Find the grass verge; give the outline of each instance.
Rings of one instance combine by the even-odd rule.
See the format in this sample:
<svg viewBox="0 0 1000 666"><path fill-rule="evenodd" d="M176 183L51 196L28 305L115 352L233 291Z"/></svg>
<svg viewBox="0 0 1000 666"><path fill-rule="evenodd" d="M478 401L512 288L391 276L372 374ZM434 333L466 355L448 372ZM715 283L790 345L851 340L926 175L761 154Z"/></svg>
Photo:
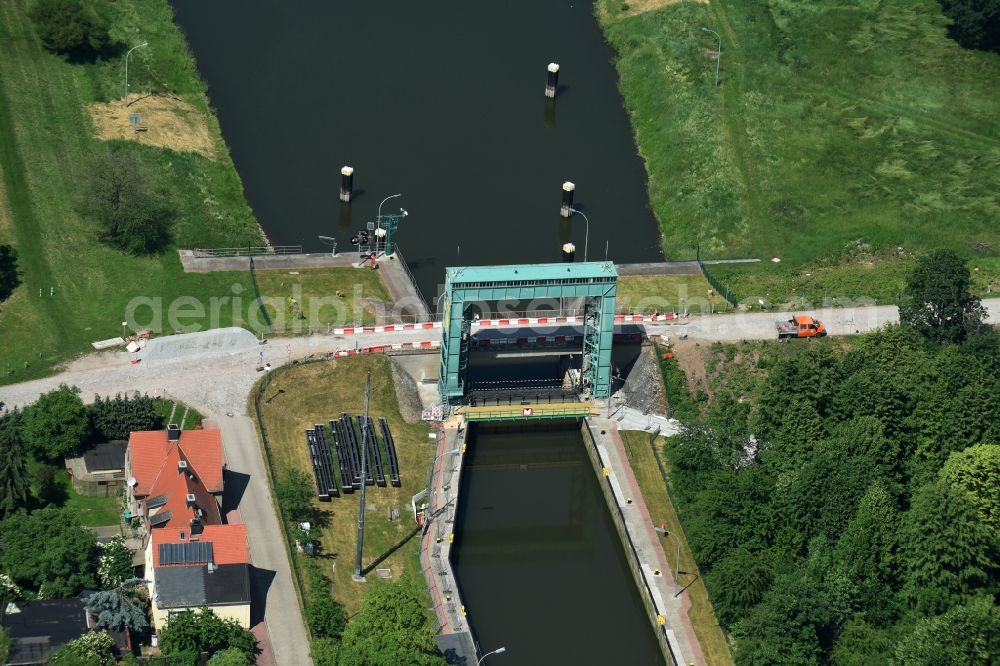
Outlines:
<svg viewBox="0 0 1000 666"><path fill-rule="evenodd" d="M645 313L654 311L665 312L682 312L686 306L690 312L719 311L728 307L726 300L713 290L711 286L702 275L659 275L657 276L622 276L618 278L616 303L619 309L628 309L634 312Z"/></svg>
<svg viewBox="0 0 1000 666"><path fill-rule="evenodd" d="M938 247L952 248L969 258L988 257L981 272L984 283L1000 277L995 261L1000 252L1000 118L1000 56L962 49L948 39L940 7L934 0L828 3L821 0L748 2L727 1L667 3L655 10L637 13L620 0L601 0L596 11L616 57L621 90L648 172L651 204L663 228L663 247L667 257L691 258L699 245L704 258L751 256L782 259L781 267L728 267L734 290L783 302L798 298L821 302L823 295L891 300L904 264L891 259L899 246L908 257ZM876 259L870 267L853 259L858 246L868 246ZM717 37L702 27L721 35L721 85L715 86Z"/></svg>
<svg viewBox="0 0 1000 666"><path fill-rule="evenodd" d="M733 661L725 635L716 619L705 586L689 548L677 515L667 490L667 478L663 461L659 452L662 448L663 437L658 437L652 442L648 433L637 431L621 431L621 435L629 461L646 505L649 509L653 522L658 525L665 523L668 530L680 539L680 583L685 587L691 603L688 615L707 663L716 666L732 665ZM663 545L670 566L677 568L677 552L672 539L666 536Z"/></svg>
<svg viewBox="0 0 1000 666"><path fill-rule="evenodd" d="M387 417L396 443L402 484L400 488L369 487L366 496L366 525L363 561L365 566L388 554L378 567L391 569L393 580L409 572L419 576L417 539L405 540L415 527L409 505L411 496L424 487L428 466L433 456L433 443L428 439L429 428L423 423L408 424L400 416L387 356L367 355L302 365L275 375L260 403L260 413L267 434L268 450L274 473L279 476L293 466L312 476L304 435L305 429L346 412L353 414L364 413L364 374L370 370L372 375L371 415ZM317 505L325 514L321 537L324 572L332 580L333 596L350 614L357 610L366 587L352 581L358 508L357 493ZM389 522L388 513L391 506L399 510L399 519ZM300 569L305 555L295 552L293 561Z"/></svg>
<svg viewBox="0 0 1000 666"><path fill-rule="evenodd" d="M380 305L390 302L390 297L377 271L351 268L332 268L294 271L280 270L255 270L257 284L267 312L272 322L271 331L295 333L299 327L335 325L368 324L376 323L375 312Z"/></svg>

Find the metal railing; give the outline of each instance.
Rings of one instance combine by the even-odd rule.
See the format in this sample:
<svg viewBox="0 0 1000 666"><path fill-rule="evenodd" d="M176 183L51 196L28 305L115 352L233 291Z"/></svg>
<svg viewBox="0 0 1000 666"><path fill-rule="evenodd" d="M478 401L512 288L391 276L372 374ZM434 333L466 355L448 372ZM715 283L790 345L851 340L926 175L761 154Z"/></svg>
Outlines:
<svg viewBox="0 0 1000 666"><path fill-rule="evenodd" d="M420 288L418 283L412 273L397 243L394 249L394 254L397 260L399 261L412 285L415 292L421 300L428 315L428 319L435 319L435 312L429 307L429 303L426 297Z"/></svg>
<svg viewBox="0 0 1000 666"><path fill-rule="evenodd" d="M735 296L716 278L706 269L705 264L700 254L700 246L698 246L696 256L698 264L704 277L715 290L721 296L734 308L738 307L738 302Z"/></svg>
<svg viewBox="0 0 1000 666"><path fill-rule="evenodd" d="M302 254L302 245L270 246L248 246L242 247L218 248L194 248L192 251L195 257L234 257L249 256Z"/></svg>

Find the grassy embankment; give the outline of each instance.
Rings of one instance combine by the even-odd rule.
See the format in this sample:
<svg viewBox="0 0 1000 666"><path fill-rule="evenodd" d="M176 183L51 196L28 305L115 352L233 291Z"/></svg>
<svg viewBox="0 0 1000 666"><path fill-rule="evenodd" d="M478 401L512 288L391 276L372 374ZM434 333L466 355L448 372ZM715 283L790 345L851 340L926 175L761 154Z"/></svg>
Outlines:
<svg viewBox="0 0 1000 666"><path fill-rule="evenodd" d="M89 3L108 18L117 53L91 63L74 64L43 49L28 14L29 0L11 0L0 4L0 215L0 242L16 245L23 284L0 307L0 383L18 382L44 375L60 362L90 349L89 342L120 335L128 304L134 297L148 297L162 304L164 333L172 332L166 310L176 297L192 297L203 306L203 313L185 317L181 323L202 327L247 324L254 293L249 273L184 274L174 247L240 246L263 241L249 208L191 56L166 0L137 0L127 3L93 0ZM158 256L131 257L97 241L97 223L85 213L88 175L95 160L112 149L130 152L143 164L174 212L173 246ZM155 134L159 117L153 107L182 108L170 119L177 133L175 149L120 139L100 140L92 112L100 102L104 113L121 103L124 47L148 40L149 48L135 51L129 60L130 110L139 112L150 126L148 134L117 132L131 139ZM350 295L357 280L365 284L365 294L378 295L366 278L343 269L342 289ZM243 307L235 313L231 301L223 303L213 321L211 298L230 298L240 293ZM133 321L139 327L150 327L150 307L139 307ZM261 271L264 296L286 297L281 289L268 293L273 278ZM123 112L118 122L129 122Z"/></svg>
<svg viewBox="0 0 1000 666"><path fill-rule="evenodd" d="M402 485L398 488L369 486L366 496L366 525L363 561L366 567L401 543L415 528L410 502L410 497L425 486L428 466L434 454L434 442L428 438L429 428L423 423L406 423L400 415L388 357L381 355L371 355L305 365L276 374L261 404L261 412L268 438L271 462L278 477L291 467L301 469L313 478L303 430L345 413L363 414L365 371L372 370L372 388L370 413L376 421L379 415L387 418L396 444ZM327 525L322 528L322 553L319 557L324 571L333 581L333 596L351 614L358 608L366 587L352 581L357 520L358 500L355 494L316 504L325 512ZM418 560L419 540L413 537L377 566L391 569L393 580L405 575L421 576ZM394 521L387 520L390 506L399 510L399 518ZM296 566L302 568L304 555L296 554Z"/></svg>
<svg viewBox="0 0 1000 666"><path fill-rule="evenodd" d="M914 256L937 246L952 248L970 259L980 293L1000 290L1000 102L1000 56L963 50L946 38L939 7L933 0L835 4L812 1L638 3L635 7L617 0L600 0L597 11L609 42L616 49L621 88L650 177L650 199L664 230L664 250L669 258L690 259L700 244L703 257L758 256L766 262L755 266L711 267L740 298L762 298L775 303L844 297L894 300ZM722 36L721 87L714 88L716 37L700 30L705 25Z"/></svg>
<svg viewBox="0 0 1000 666"><path fill-rule="evenodd" d="M711 310L719 311L728 307L726 300L713 290L705 278L700 275L660 275L656 276L623 276L618 279L616 306L621 311L628 309L641 314L654 311L665 312L674 311L681 313L687 305L689 311L698 313Z"/></svg>
<svg viewBox="0 0 1000 666"><path fill-rule="evenodd" d="M654 525L666 524L666 528L680 539L680 569L679 581L692 603L688 614L707 663L717 666L733 663L725 635L715 617L705 586L692 555L667 489L665 476L661 472L663 442L665 438L659 437L652 443L648 433L636 431L622 431L621 435L629 461ZM672 538L665 537L663 543L664 552L671 567L677 569L677 551Z"/></svg>

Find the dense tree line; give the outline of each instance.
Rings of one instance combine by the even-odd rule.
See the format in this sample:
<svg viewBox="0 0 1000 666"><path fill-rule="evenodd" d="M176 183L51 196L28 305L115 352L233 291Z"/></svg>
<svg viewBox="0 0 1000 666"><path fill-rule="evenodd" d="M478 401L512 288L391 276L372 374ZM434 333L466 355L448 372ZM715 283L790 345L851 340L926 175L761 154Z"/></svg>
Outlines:
<svg viewBox="0 0 1000 666"><path fill-rule="evenodd" d="M963 262L951 252L933 252L921 259L907 282L907 298L900 310L902 323L845 343L744 347L740 366L730 369L707 411L665 445L672 470L672 490L682 512L692 550L703 571L719 620L736 637L736 663L752 665L869 664L990 664L1000 652L1000 612L995 601L1000 590L1000 333L982 325L983 307L969 292L969 274Z"/></svg>
<svg viewBox="0 0 1000 666"><path fill-rule="evenodd" d="M996 593L1000 592L1000 339L994 332L965 336L961 344L938 345L912 328L896 326L858 338L847 347L822 344L787 346L755 360L758 381L728 383L716 396L703 419L667 443L673 487L695 556L704 572L720 620L735 635L738 664L875 664L986 663L998 653Z"/></svg>
<svg viewBox="0 0 1000 666"><path fill-rule="evenodd" d="M996 51L1000 51L1000 0L939 0L944 13L950 20L949 35L965 48Z"/></svg>

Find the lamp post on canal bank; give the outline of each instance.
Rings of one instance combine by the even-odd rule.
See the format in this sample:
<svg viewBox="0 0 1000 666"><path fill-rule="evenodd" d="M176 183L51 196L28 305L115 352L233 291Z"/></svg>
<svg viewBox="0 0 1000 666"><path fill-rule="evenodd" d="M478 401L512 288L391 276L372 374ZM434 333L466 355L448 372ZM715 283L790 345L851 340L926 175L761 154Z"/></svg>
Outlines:
<svg viewBox="0 0 1000 666"><path fill-rule="evenodd" d="M486 654L477 662L477 666L481 665L487 657L496 654L501 654L506 651L506 647L501 647Z"/></svg>
<svg viewBox="0 0 1000 666"><path fill-rule="evenodd" d="M665 525L659 527L655 527L654 530L658 533L665 536L672 536L676 542L675 565L674 580L675 592L674 596L676 597L679 593L680 586L679 579L679 566L680 544L679 537L665 528Z"/></svg>
<svg viewBox="0 0 1000 666"><path fill-rule="evenodd" d="M587 262L587 251L589 239L589 219L586 214L579 210L571 207L567 209L572 213L578 214L584 217L586 224L585 238L584 257L584 262Z"/></svg>
<svg viewBox="0 0 1000 666"><path fill-rule="evenodd" d="M719 85L719 76L721 57L721 36L716 32L706 27L702 27L702 31L714 34L718 39L717 62L716 72L715 77L715 86L718 87Z"/></svg>
<svg viewBox="0 0 1000 666"><path fill-rule="evenodd" d="M148 42L143 42L128 51L125 58L125 76L124 85L125 91L124 104L123 108L127 108L129 104L128 99L128 94L129 90L128 85L128 60L131 53L137 49L142 49L148 47Z"/></svg>

